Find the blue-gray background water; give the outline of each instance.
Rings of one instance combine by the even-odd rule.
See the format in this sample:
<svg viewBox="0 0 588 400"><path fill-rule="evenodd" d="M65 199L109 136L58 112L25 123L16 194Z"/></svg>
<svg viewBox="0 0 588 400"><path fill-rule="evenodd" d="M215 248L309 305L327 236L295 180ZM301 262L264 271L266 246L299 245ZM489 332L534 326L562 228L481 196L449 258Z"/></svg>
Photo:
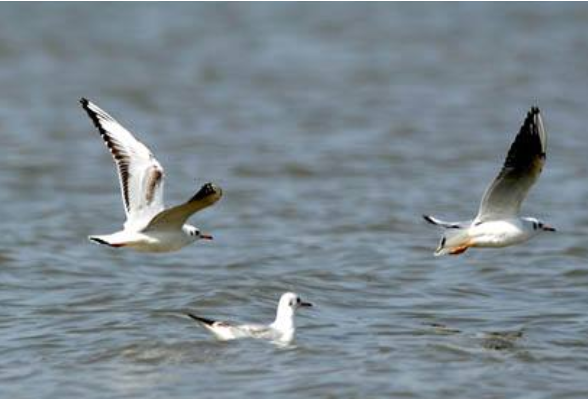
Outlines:
<svg viewBox="0 0 588 400"><path fill-rule="evenodd" d="M3 4L0 8L0 374L0 397L129 397L399 397L567 397L588 396L588 137L588 5L578 4ZM216 237L214 242L198 243L173 254L150 255L114 250L87 242L86 235L113 232L121 227L124 217L115 170L107 150L77 101L84 95L114 115L154 150L167 172L166 195L168 205L187 200L207 180L221 185L226 196L190 221ZM559 233L541 236L522 246L496 250L472 250L460 257L433 258L440 233L420 219L425 211L451 219L472 218L487 183L495 176L528 108L541 106L550 138L547 167L523 208L559 228ZM272 321L278 296L289 289L315 304L315 309L299 313L297 343L287 349L256 341L220 343L183 315L189 311L209 317L258 322ZM484 332L522 332L522 338L493 343Z"/></svg>

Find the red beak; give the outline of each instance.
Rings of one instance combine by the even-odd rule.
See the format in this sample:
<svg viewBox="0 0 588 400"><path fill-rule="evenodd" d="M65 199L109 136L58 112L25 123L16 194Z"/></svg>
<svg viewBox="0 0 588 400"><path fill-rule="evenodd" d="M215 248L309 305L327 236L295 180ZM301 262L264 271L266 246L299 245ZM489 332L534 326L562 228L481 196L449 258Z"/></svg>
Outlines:
<svg viewBox="0 0 588 400"><path fill-rule="evenodd" d="M209 240L213 240L213 236L209 234L207 234L201 233L199 237L202 239Z"/></svg>

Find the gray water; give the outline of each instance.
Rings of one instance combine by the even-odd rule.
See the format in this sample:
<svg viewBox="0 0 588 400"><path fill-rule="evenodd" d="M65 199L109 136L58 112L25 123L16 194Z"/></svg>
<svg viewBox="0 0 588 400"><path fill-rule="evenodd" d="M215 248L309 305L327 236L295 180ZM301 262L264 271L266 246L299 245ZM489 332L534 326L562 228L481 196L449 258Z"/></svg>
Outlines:
<svg viewBox="0 0 588 400"><path fill-rule="evenodd" d="M0 8L0 306L0 397L503 397L588 397L588 210L587 159L588 5L528 4L3 4ZM168 205L187 200L205 182L214 181L226 194L218 204L192 217L191 222L216 236L213 242L195 244L176 253L156 255L119 251L88 243L86 236L119 230L124 218L115 170L106 148L77 101L84 95L114 115L151 147L167 170L166 196ZM425 212L452 219L473 217L485 185L494 177L530 105L540 105L550 137L547 167L523 208L560 229L558 234L541 236L522 246L496 250L472 250L459 257L433 258L439 233L420 219ZM239 321L270 322L281 292L293 290L316 306L298 314L297 341L287 349L252 340L220 343L183 315L187 312ZM512 334L496 337L486 335L495 331Z"/></svg>

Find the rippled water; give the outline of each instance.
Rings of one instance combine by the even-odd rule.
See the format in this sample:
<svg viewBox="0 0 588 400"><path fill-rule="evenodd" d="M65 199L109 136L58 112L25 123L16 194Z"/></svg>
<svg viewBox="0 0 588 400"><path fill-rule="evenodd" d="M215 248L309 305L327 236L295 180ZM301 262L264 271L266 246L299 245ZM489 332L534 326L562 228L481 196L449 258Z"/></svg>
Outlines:
<svg viewBox="0 0 588 400"><path fill-rule="evenodd" d="M588 6L543 4L48 4L0 5L0 217L3 235L0 241L0 395L4 397L270 397L496 397L586 397L588 393L588 238L586 134L588 63ZM191 220L217 238L165 256L111 250L88 243L86 235L112 232L122 224L123 212L114 169L106 149L77 102L82 95L92 99L137 133L154 150L167 170L167 198L170 205L187 199L207 180L224 187L224 200ZM495 251L473 250L458 258L433 258L439 234L419 218L426 211L452 219L473 216L483 189L496 172L529 106L540 105L550 137L548 165L524 209L559 228L558 235L544 235L523 246ZM317 306L299 315L297 343L286 350L258 341L219 343L183 315L187 310L211 317L260 322L272 320L277 299L286 290L295 290Z"/></svg>

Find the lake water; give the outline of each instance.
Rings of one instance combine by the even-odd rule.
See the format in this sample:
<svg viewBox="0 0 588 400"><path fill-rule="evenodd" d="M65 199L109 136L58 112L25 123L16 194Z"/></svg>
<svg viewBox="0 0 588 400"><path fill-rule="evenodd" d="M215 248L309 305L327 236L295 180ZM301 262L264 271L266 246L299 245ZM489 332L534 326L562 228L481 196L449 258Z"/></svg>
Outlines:
<svg viewBox="0 0 588 400"><path fill-rule="evenodd" d="M0 212L2 235L0 242L0 397L588 397L588 163L587 158L588 6L581 4L331 4L4 4L0 6ZM77 101L84 95L114 115L154 150L167 172L166 196L168 205L187 200L207 180L222 186L225 196L217 205L193 217L191 222L216 236L213 242L195 244L176 253L156 255L119 251L88 243L86 236L119 230L124 218L116 176L109 154ZM516 248L470 251L460 257L432 257L440 234L421 219L422 212L452 219L473 217L484 189L497 172L527 110L536 103L542 110L550 141L547 167L524 207L526 214L537 216L560 229ZM271 322L280 293L293 290L316 306L298 314L297 342L286 349L252 340L220 343L183 315L187 312L236 321ZM495 338L487 332L512 332Z"/></svg>

